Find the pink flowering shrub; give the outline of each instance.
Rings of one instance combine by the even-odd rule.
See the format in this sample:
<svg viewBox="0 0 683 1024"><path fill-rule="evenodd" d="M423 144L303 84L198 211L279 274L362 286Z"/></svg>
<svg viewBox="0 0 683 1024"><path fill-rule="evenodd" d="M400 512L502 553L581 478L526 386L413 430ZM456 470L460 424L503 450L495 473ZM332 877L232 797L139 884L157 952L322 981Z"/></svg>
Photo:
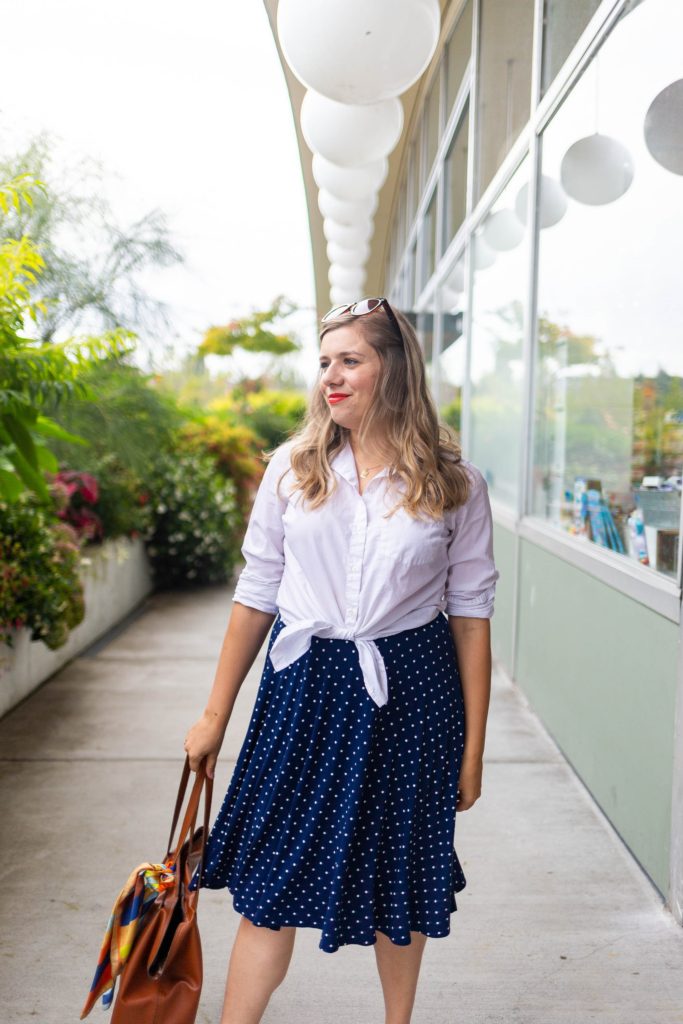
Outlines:
<svg viewBox="0 0 683 1024"><path fill-rule="evenodd" d="M104 536L102 521L94 509L99 499L99 489L97 481L90 473L73 470L61 470L51 476L51 492L55 501L57 514L61 520L73 527L80 537L89 542L101 541Z"/></svg>

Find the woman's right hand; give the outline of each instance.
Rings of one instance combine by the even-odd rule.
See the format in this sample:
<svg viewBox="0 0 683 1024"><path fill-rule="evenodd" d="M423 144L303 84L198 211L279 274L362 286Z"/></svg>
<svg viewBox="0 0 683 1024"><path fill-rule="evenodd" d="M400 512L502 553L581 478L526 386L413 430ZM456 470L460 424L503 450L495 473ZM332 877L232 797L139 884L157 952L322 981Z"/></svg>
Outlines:
<svg viewBox="0 0 683 1024"><path fill-rule="evenodd" d="M202 715L189 729L184 742L184 749L189 757L190 769L195 773L198 769L206 757L206 775L213 780L217 760L223 740L227 723L221 723L215 714L205 710Z"/></svg>

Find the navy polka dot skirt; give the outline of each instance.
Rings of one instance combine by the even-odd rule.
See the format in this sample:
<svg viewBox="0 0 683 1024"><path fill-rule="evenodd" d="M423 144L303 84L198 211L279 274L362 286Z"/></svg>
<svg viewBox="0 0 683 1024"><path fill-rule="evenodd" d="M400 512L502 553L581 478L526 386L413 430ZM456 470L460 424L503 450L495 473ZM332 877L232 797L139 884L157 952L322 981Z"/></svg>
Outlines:
<svg viewBox="0 0 683 1024"><path fill-rule="evenodd" d="M374 945L379 930L399 945L409 945L411 929L435 938L450 934L450 914L457 909L455 896L467 883L454 846L457 786L464 743L464 706L455 648L446 616L441 612L428 624L375 640L387 669L389 700L383 707L375 704L365 688L354 641L313 637L309 651L277 673L267 657L249 725L224 799L208 838L201 886L215 889L227 887L233 896L233 908L256 924L278 930L282 925L320 929L319 949L331 953L346 944ZM278 613L271 631L267 652L285 624ZM198 869L190 886L196 889Z"/></svg>

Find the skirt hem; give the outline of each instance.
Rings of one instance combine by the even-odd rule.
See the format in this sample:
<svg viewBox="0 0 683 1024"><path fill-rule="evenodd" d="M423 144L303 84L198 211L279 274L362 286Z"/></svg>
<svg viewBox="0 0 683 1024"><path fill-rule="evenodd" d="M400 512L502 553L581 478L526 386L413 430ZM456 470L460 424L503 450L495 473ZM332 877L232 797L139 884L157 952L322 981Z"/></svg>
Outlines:
<svg viewBox="0 0 683 1024"><path fill-rule="evenodd" d="M322 952L333 953L343 946L352 945L370 946L377 943L376 935L372 938L365 939L348 935L334 939L324 937L324 924L308 921L304 922L299 918L280 920L275 923L265 919L266 915L254 914L252 910L240 909L240 897L234 886L227 882L223 883L216 883L202 887L216 890L225 889L231 894L234 911L258 927L265 927L276 931L283 927L307 928L321 931L321 937L318 947ZM411 924L407 931L412 932L419 932L429 938L447 938L451 932L450 920L447 927L441 930L433 927L422 927L418 924ZM395 945L405 946L411 944L412 940L399 935L389 926L375 924L368 931L383 933ZM459 909L453 892L449 912L449 917ZM454 891L460 892L465 886Z"/></svg>

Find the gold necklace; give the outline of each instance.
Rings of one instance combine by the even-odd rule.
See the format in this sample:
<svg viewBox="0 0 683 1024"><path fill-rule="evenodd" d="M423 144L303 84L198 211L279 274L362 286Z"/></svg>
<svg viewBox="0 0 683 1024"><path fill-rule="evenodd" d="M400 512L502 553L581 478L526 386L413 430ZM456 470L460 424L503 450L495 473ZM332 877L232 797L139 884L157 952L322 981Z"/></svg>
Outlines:
<svg viewBox="0 0 683 1024"><path fill-rule="evenodd" d="M360 477L362 478L366 478L370 471L374 469L382 467L381 466L381 463L380 465L368 467L360 472Z"/></svg>
<svg viewBox="0 0 683 1024"><path fill-rule="evenodd" d="M372 470L380 468L384 464L378 464L380 465L371 466L359 471L360 478L365 479ZM356 458L355 451L354 453L354 461Z"/></svg>

